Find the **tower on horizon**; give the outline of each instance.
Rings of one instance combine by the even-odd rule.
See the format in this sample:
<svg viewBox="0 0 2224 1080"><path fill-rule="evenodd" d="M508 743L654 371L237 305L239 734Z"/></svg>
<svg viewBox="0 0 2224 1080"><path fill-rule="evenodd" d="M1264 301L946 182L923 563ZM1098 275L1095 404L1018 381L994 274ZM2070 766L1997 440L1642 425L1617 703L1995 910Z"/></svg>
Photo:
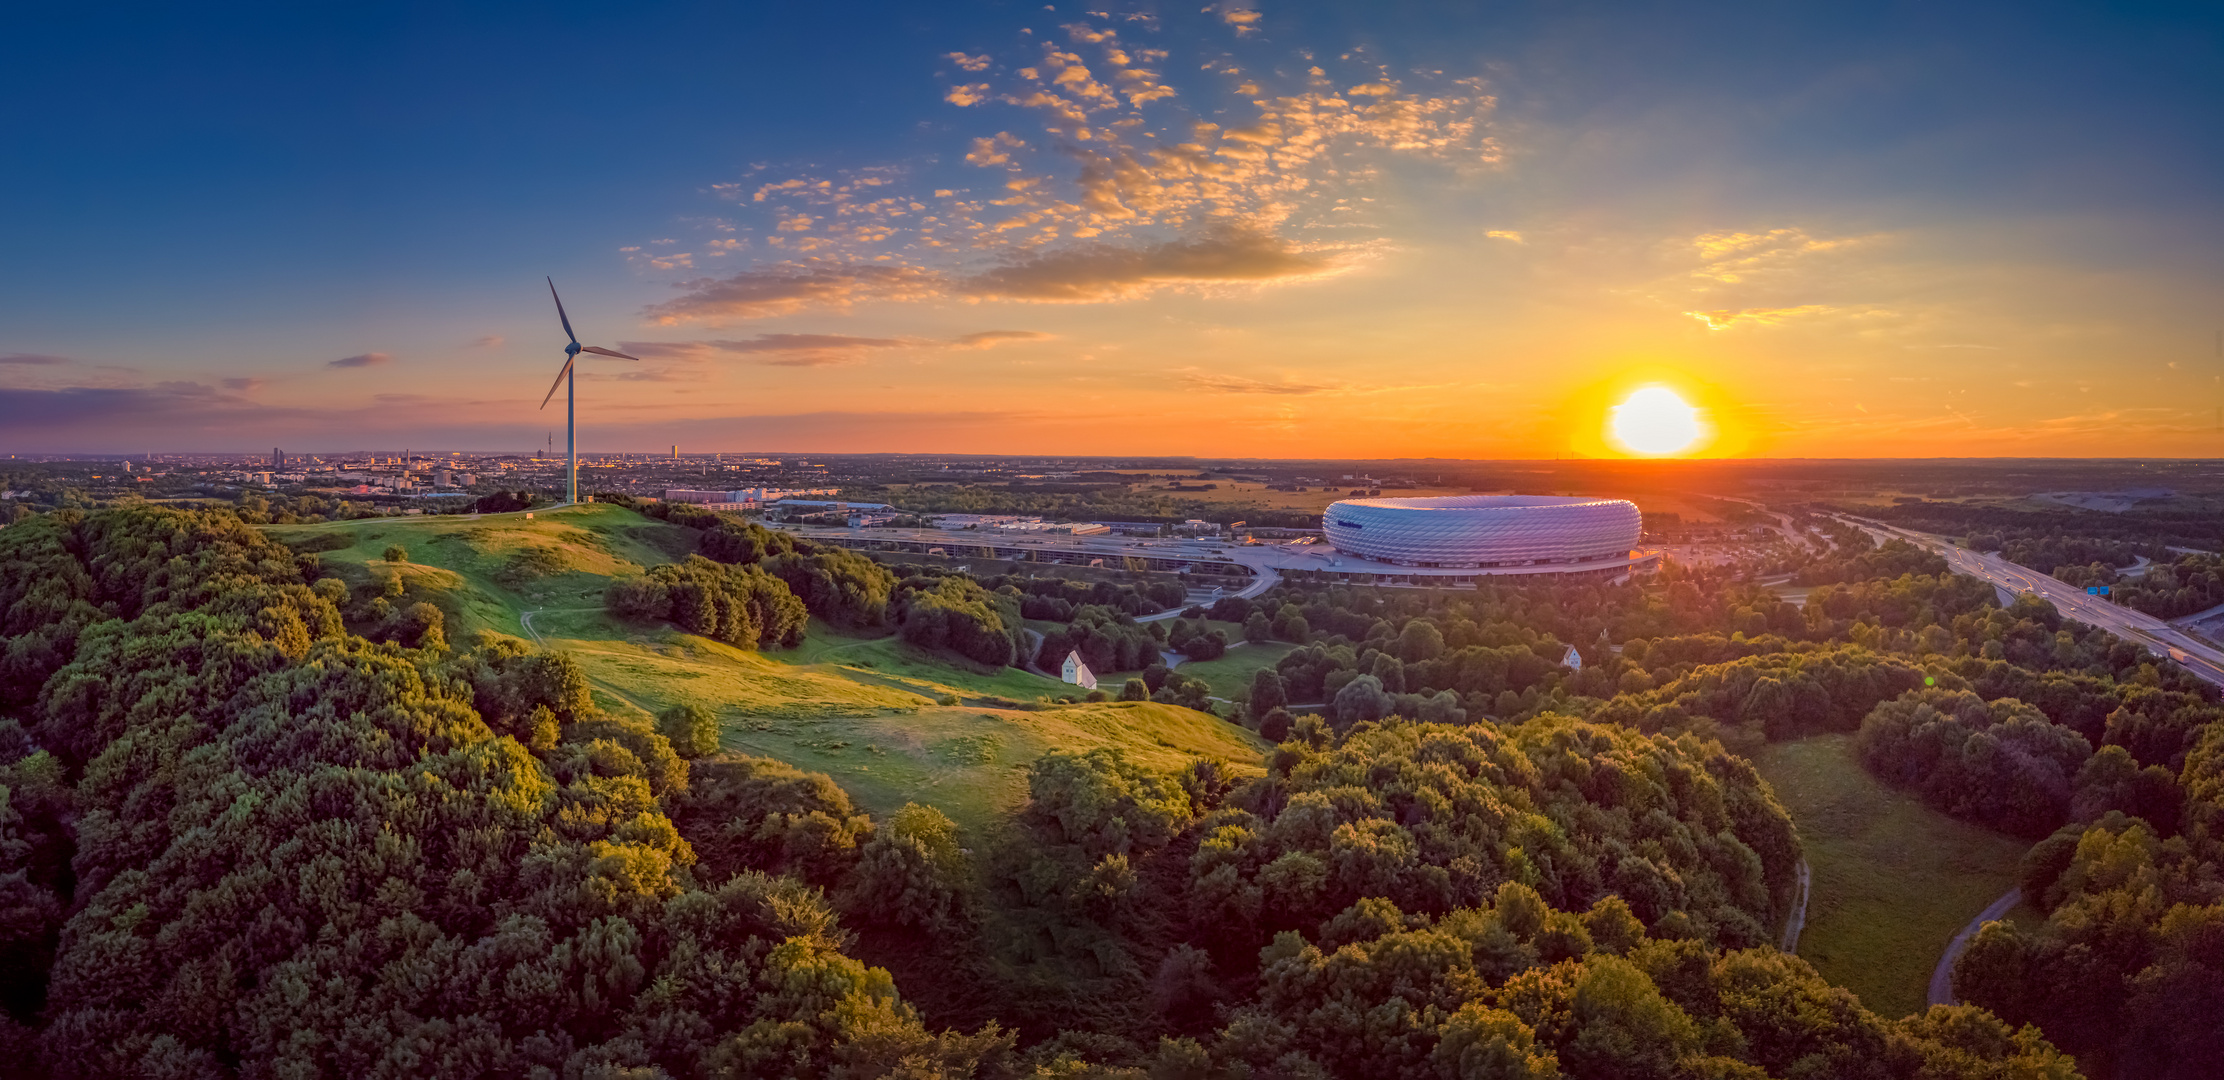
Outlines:
<svg viewBox="0 0 2224 1080"><path fill-rule="evenodd" d="M274 447L272 453L270 462L273 468L281 468L285 466L286 462L285 454L281 449Z"/></svg>

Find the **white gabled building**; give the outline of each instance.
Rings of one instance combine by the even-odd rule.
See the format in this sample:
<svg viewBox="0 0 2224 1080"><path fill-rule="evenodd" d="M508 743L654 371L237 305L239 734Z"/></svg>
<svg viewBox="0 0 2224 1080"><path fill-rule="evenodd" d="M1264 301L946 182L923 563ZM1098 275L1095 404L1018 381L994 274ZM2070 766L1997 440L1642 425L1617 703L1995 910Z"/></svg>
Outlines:
<svg viewBox="0 0 2224 1080"><path fill-rule="evenodd" d="M1077 685L1093 691L1098 686L1097 679L1079 656L1077 651L1070 651L1064 663L1061 677L1065 683Z"/></svg>

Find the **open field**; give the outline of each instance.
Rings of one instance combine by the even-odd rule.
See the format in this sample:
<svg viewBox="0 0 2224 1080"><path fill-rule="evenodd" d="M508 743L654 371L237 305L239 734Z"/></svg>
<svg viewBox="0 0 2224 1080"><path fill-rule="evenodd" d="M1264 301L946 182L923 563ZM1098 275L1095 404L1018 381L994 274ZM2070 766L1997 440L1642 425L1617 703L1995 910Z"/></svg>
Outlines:
<svg viewBox="0 0 2224 1080"><path fill-rule="evenodd" d="M1881 783L1860 766L1851 735L1835 734L1767 746L1754 761L1794 820L1814 876L1809 911L1797 951L1831 981L1854 991L1867 1006L1888 1017L1922 1010L1928 981L1946 943L1971 917L2016 884L2016 864L2029 845L2022 840L1950 818Z"/></svg>
<svg viewBox="0 0 2224 1080"><path fill-rule="evenodd" d="M1177 768L1196 755L1221 758L1241 769L1255 769L1265 745L1241 728L1191 710L1155 703L1111 703L1042 707L1040 699L1077 690L1015 668L993 669L911 647L896 638L846 636L814 620L803 645L791 651L750 652L671 628L624 624L605 613L601 596L612 580L682 556L695 546L690 532L611 506L586 506L536 514L367 520L269 529L276 538L302 549L318 550L327 572L357 585L400 575L409 601L428 600L444 609L458 645L479 629L517 635L574 655L587 675L598 706L615 715L645 722L674 703L699 703L720 715L727 750L771 757L832 776L868 811L883 815L912 800L936 806L968 829L984 829L1025 800L1025 766L1047 751L1118 747L1153 767ZM392 543L408 549L408 563L387 563L382 553Z"/></svg>

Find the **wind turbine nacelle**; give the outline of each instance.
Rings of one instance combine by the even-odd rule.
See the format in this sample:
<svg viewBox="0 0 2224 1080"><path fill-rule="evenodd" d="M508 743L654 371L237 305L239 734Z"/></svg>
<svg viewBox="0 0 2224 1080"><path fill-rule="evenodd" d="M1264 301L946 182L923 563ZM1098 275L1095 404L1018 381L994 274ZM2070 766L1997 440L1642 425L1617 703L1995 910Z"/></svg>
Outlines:
<svg viewBox="0 0 2224 1080"><path fill-rule="evenodd" d="M568 357L576 357L582 350L582 346L575 341L566 346L565 352Z"/></svg>

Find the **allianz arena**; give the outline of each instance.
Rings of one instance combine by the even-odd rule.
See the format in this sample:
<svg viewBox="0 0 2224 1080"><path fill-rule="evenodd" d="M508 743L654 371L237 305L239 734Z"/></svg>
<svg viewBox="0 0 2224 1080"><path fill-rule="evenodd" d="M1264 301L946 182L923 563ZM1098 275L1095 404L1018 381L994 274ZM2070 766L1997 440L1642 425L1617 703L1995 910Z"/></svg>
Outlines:
<svg viewBox="0 0 2224 1080"><path fill-rule="evenodd" d="M1475 568L1534 566L1549 574L1554 566L1627 559L1641 538L1642 520L1638 506L1626 500L1535 496L1470 496L1421 498L1374 498L1337 501L1328 507L1323 520L1324 538L1340 552L1372 561L1412 567Z"/></svg>

